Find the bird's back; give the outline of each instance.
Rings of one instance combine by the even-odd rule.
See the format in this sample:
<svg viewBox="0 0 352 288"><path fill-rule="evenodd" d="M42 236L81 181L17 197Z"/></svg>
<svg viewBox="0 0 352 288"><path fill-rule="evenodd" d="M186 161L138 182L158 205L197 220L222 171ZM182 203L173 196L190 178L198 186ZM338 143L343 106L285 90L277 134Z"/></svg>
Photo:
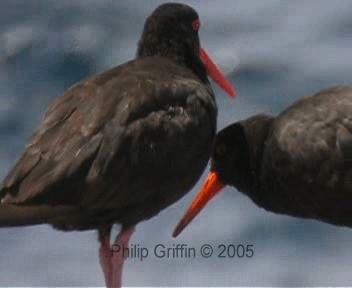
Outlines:
<svg viewBox="0 0 352 288"><path fill-rule="evenodd" d="M54 207L61 205L78 208L70 215L62 214L60 218L44 219L64 229L87 229L96 228L100 222L118 222L134 224L143 219L149 218L184 195L199 178L208 160L216 127L216 103L210 87L201 82L191 71L162 57L146 57L117 67L82 81L74 86L52 103L39 128L31 137L24 152L0 186L0 195L3 205L14 205L31 208L46 205ZM90 215L94 221L89 222Z"/></svg>
<svg viewBox="0 0 352 288"><path fill-rule="evenodd" d="M273 125L265 146L262 170L262 187L271 187L262 191L266 196L269 210L297 216L321 219L335 224L352 226L352 86L338 86L320 92L312 96L303 98L295 103L278 116Z"/></svg>

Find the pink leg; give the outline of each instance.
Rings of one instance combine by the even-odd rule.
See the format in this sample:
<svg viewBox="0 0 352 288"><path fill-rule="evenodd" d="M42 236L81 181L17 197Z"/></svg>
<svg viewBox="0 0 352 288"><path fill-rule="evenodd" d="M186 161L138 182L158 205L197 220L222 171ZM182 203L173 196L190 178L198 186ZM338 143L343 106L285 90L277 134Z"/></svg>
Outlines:
<svg viewBox="0 0 352 288"><path fill-rule="evenodd" d="M105 235L101 241L101 245L99 251L99 253L100 263L104 274L106 286L111 287L109 285L111 281L112 271L111 258L112 260L112 251L110 245L110 237L109 235Z"/></svg>
<svg viewBox="0 0 352 288"><path fill-rule="evenodd" d="M110 287L121 287L123 266L125 260L128 256L127 249L123 249L125 248L129 248L129 242L135 228L132 226L133 227L123 228L122 229L115 239L113 253L111 260L112 261L111 276L111 280L109 288Z"/></svg>

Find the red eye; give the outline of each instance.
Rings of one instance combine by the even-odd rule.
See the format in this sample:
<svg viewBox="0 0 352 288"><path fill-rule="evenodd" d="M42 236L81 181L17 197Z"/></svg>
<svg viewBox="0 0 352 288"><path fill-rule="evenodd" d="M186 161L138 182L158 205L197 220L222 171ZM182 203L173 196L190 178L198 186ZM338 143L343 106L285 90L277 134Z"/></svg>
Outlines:
<svg viewBox="0 0 352 288"><path fill-rule="evenodd" d="M192 27L194 31L198 31L200 26L200 21L201 20L197 19L193 21L192 26Z"/></svg>

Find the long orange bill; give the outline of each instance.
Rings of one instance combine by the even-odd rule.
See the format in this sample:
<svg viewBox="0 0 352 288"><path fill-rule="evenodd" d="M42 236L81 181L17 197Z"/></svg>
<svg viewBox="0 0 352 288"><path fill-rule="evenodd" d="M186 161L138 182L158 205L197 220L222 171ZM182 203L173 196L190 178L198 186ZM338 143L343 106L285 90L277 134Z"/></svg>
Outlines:
<svg viewBox="0 0 352 288"><path fill-rule="evenodd" d="M237 97L237 94L234 88L227 78L224 75L213 61L208 54L202 47L200 50L200 57L202 61L206 66L210 76L224 91L232 97Z"/></svg>
<svg viewBox="0 0 352 288"><path fill-rule="evenodd" d="M196 216L204 207L225 185L221 183L218 179L216 172L210 172L203 186L198 194L191 204L181 220L178 224L174 231L172 235L173 237L177 237L183 230Z"/></svg>

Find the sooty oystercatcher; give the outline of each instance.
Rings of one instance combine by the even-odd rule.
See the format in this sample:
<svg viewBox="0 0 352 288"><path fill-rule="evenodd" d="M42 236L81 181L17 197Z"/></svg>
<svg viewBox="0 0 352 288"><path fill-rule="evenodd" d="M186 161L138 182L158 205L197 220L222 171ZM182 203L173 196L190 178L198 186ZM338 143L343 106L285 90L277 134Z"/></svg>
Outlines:
<svg viewBox="0 0 352 288"><path fill-rule="evenodd" d="M258 206L273 212L304 218L311 218L337 225L352 227L352 85L335 87L321 91L312 96L305 97L296 102L276 117L257 115L246 120L235 123L225 128L216 135L211 165L211 171L201 190L172 234L176 237L200 211L212 197L216 195L225 185L231 185L250 197Z"/></svg>
<svg viewBox="0 0 352 288"><path fill-rule="evenodd" d="M191 189L202 173L209 159L216 130L217 109L214 96L208 80L208 73L232 97L236 92L200 46L198 32L200 25L199 17L195 10L184 4L169 3L159 6L146 21L138 46L136 59L82 81L72 87L63 95L51 104L39 128L31 137L24 152L0 186L0 227L48 223L61 230L77 230L98 229L101 243L100 258L107 286L119 286L124 257L110 250L110 229L115 222L123 226L114 244L126 247L136 224L155 215L163 209L176 201Z"/></svg>

